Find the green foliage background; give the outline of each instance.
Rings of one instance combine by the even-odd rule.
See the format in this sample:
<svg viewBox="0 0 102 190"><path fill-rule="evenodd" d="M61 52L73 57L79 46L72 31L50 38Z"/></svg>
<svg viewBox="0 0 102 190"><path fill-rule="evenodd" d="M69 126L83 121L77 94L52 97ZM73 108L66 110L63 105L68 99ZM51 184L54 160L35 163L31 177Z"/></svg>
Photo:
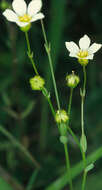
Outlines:
<svg viewBox="0 0 102 190"><path fill-rule="evenodd" d="M0 30L0 126L0 153L0 189L3 190L7 189L22 190L24 189L29 190L33 189L40 190L44 189L49 190L67 189L66 183L64 182L65 178L63 176L61 183L57 183L57 185L53 187L50 186L55 180L64 174L65 170L65 162L63 146L60 142L57 128L45 99L40 92L31 91L29 83L29 78L33 77L34 75L32 66L29 61L26 52L27 48L24 33L20 31L16 25L8 22L6 20L2 15L2 11L1 9ZM43 6L42 11L45 15L44 21L48 39L51 44L51 50L53 61L53 66L55 71L55 75L62 108L67 109L69 93L69 90L66 86L65 78L67 73L69 73L73 70L81 77L81 83L74 91L71 115L71 127L80 139L81 132L80 119L80 96L79 92L83 78L81 66L77 62L77 60L68 56L68 53L65 47L65 41L73 41L77 42L86 33L92 40L92 42L102 43L102 0L94 0L89 2L89 0L51 0L49 1L43 0ZM88 145L88 150L87 154L90 154L102 146L102 60L102 49L95 55L95 59L88 64L87 69L87 92L85 106L85 130L87 135ZM48 61L44 46L44 42L40 22L33 23L29 35L32 49L34 53L34 58L38 69L42 76L45 78L47 87L51 93L51 98L56 109L57 108ZM70 135L69 136L69 148L71 163L75 168L73 168L73 173L75 186L75 190L80 190L81 173L80 164L75 166L82 159L78 148ZM95 168L89 173L86 190L92 189L95 190L100 190L102 186L102 162L100 158L95 164ZM98 153L96 151L97 159L93 157L91 161L94 161L101 157L102 152L101 148ZM8 139L7 136L2 128L10 132ZM40 166L40 170L38 165L33 158L35 158ZM18 142L24 147L22 149L18 143ZM16 138L17 143L12 137Z"/></svg>

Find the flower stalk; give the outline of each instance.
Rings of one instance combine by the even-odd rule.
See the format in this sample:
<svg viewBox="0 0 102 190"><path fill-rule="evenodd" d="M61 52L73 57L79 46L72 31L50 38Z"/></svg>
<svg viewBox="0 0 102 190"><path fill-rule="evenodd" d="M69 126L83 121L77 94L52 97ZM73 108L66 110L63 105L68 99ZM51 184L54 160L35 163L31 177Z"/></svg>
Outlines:
<svg viewBox="0 0 102 190"><path fill-rule="evenodd" d="M83 66L83 71L84 79L83 88L80 92L81 98L81 122L82 134L80 144L81 142L82 154L83 158L84 170L82 182L82 190L85 190L86 179L87 173L85 169L86 169L86 154L87 146L87 142L84 129L84 105L86 90L86 68L87 67Z"/></svg>
<svg viewBox="0 0 102 190"><path fill-rule="evenodd" d="M68 147L67 143L64 144L65 155L66 161L66 165L68 173L69 179L70 190L73 190L72 180L71 175L71 171L70 162L69 158Z"/></svg>
<svg viewBox="0 0 102 190"><path fill-rule="evenodd" d="M32 64L34 70L37 76L38 75L39 75L35 64L34 61L33 56L33 52L31 52L30 42L29 41L28 32L25 32L25 35L27 44L28 52L27 53L30 60Z"/></svg>
<svg viewBox="0 0 102 190"><path fill-rule="evenodd" d="M70 117L71 108L72 102L73 89L74 88L70 88L70 94L68 107L68 116Z"/></svg>
<svg viewBox="0 0 102 190"><path fill-rule="evenodd" d="M50 43L49 45L47 39L44 25L43 20L41 20L41 22L42 30L45 42L45 48L47 53L50 66L50 68L52 76L53 84L55 92L57 103L58 108L60 111L60 104L59 99L58 92L55 79L53 67L51 55L50 50L51 52L50 47Z"/></svg>

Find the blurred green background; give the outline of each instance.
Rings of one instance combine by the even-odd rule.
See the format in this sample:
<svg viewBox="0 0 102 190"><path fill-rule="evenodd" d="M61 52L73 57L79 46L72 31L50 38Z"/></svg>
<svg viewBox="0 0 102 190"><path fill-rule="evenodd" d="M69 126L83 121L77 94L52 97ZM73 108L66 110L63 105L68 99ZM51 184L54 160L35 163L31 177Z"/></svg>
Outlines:
<svg viewBox="0 0 102 190"><path fill-rule="evenodd" d="M0 189L3 190L29 190L34 189L39 190L43 190L65 172L65 160L63 146L59 140L59 134L55 123L45 98L40 92L32 91L29 84L29 79L34 76L33 69L26 53L27 48L24 33L20 31L16 25L6 21L2 14L3 11L1 6L0 32L0 126ZM71 127L78 137L80 138L81 133L80 118L80 93L79 91L83 81L83 77L82 68L76 59L69 57L68 52L65 47L65 41L74 41L77 43L82 36L86 34L93 40L91 42L102 43L102 0L94 0L89 2L89 0L43 0L43 6L42 11L45 15L44 23L47 34L48 40L51 44L51 50L56 80L62 108L67 109L69 94L69 90L66 86L65 78L66 74L70 74L73 69L78 76L79 74L81 80L80 85L74 90L71 117ZM102 60L102 49L95 55L95 59L88 64L87 69L87 90L85 106L85 130L87 135L88 145L88 150L87 154L90 154L102 146ZM46 81L46 85L50 92L54 107L57 108L48 61L44 46L44 41L42 33L40 21L33 23L29 35L32 49L34 53L34 58L39 71ZM95 163L95 167L89 174L86 190L90 190L91 187L94 190L102 190L102 160L100 159ZM69 134L69 150L71 162L73 166L81 160L81 155L77 146ZM74 179L75 186L75 190L81 189L80 187L81 175ZM8 134L5 133L5 128L10 133ZM60 189L57 185L54 190ZM62 189L67 189L66 184ZM7 1L10 3L13 1ZM2 2L0 1L0 6Z"/></svg>

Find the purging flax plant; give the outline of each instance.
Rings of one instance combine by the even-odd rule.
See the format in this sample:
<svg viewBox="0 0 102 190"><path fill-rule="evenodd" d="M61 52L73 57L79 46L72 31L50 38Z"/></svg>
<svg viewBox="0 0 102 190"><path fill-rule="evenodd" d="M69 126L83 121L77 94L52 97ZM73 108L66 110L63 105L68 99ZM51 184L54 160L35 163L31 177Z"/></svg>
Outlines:
<svg viewBox="0 0 102 190"><path fill-rule="evenodd" d="M43 20L45 16L42 12L40 12L42 5L42 4L41 0L33 0L27 5L25 1L23 0L14 0L12 3L12 9L6 9L3 13L3 14L6 18L8 21L16 23L25 36L26 41L27 45L27 54L32 65L34 70L34 73L31 79L29 80L31 89L41 91L44 96L45 96L46 100L48 103L52 113L53 118L56 123L59 133L59 139L60 141L63 145L65 153L66 164L67 172L67 176L69 180L70 190L74 190L74 188L72 180L72 174L71 170L70 161L68 141L68 133L70 133L77 144L78 145L82 155L84 172L83 173L82 185L81 190L85 190L86 179L88 171L89 171L94 167L93 163L89 164L88 166L86 162L87 142L87 138L85 133L84 120L85 120L84 115L84 107L86 91L86 78L87 80L86 71L86 66L88 65L89 61L89 60L93 60L94 56L94 53L98 51L101 47L102 45L100 44L95 43L90 46L90 38L86 35L83 36L79 41L79 47L73 42L67 42L65 43L66 47L70 53L69 55L70 57L74 57L78 59L78 63L82 66L83 72L83 85L80 89L81 105L81 135L80 142L74 132L72 131L70 123L71 117L70 117L72 101L73 94L74 90L77 86L79 83L81 79L72 70L72 74L68 74L66 77L66 84L70 89L70 94L69 98L68 109L66 110L62 107L59 98L56 82L53 68L53 64L51 54L51 48L50 44L47 39L46 33ZM36 20L41 20L41 24L42 32L44 39L44 44L45 50L47 54L50 68L52 77L53 85L54 88L57 105L57 111L51 99L51 96L49 91L48 91L46 87L46 83L45 79L41 76L36 65L36 60L34 59L34 55L31 49L31 47L28 33L31 28L33 22L38 21ZM56 190L58 189L53 189Z"/></svg>

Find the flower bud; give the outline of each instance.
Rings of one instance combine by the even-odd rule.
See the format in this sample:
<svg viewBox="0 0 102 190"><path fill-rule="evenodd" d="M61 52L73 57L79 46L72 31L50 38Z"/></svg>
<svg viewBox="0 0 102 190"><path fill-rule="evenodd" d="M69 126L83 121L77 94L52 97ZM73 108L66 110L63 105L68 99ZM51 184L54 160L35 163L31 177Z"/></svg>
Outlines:
<svg viewBox="0 0 102 190"><path fill-rule="evenodd" d="M61 123L60 122L59 129L61 136L67 136L67 127L66 123Z"/></svg>
<svg viewBox="0 0 102 190"><path fill-rule="evenodd" d="M86 66L88 63L88 59L80 59L79 57L78 61L82 66Z"/></svg>
<svg viewBox="0 0 102 190"><path fill-rule="evenodd" d="M0 8L4 11L6 9L11 7L11 4L6 1L7 0L2 0L0 4Z"/></svg>
<svg viewBox="0 0 102 190"><path fill-rule="evenodd" d="M55 117L55 121L58 123L64 122L64 123L68 121L69 119L67 112L64 110L57 110Z"/></svg>
<svg viewBox="0 0 102 190"><path fill-rule="evenodd" d="M44 86L45 82L43 78L38 75L35 75L34 77L29 80L31 88L33 89L31 90L42 90L42 89Z"/></svg>
<svg viewBox="0 0 102 190"><path fill-rule="evenodd" d="M72 74L66 76L67 86L71 88L75 88L78 84L80 81L79 77L78 76L73 73L75 72L72 72Z"/></svg>
<svg viewBox="0 0 102 190"><path fill-rule="evenodd" d="M68 138L65 136L60 136L60 141L61 143L66 144L68 142Z"/></svg>
<svg viewBox="0 0 102 190"><path fill-rule="evenodd" d="M24 27L20 27L21 31L26 32L28 32L29 31L31 27L31 23L28 24L28 25Z"/></svg>

